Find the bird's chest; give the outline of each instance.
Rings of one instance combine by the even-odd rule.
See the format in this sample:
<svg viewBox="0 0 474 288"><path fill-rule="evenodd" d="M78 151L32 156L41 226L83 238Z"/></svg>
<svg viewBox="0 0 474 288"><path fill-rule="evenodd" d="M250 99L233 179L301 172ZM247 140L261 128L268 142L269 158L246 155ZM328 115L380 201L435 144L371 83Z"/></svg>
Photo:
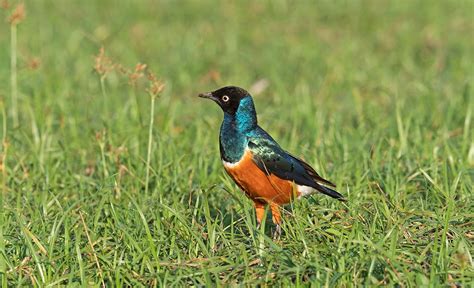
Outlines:
<svg viewBox="0 0 474 288"><path fill-rule="evenodd" d="M238 162L242 157L248 144L247 138L244 134L239 132L230 124L224 123L221 128L220 135L220 149L221 157L224 161L232 163Z"/></svg>
<svg viewBox="0 0 474 288"><path fill-rule="evenodd" d="M252 154L249 150L245 150L244 154L238 162L230 163L223 160L224 167L226 171L246 194L250 198L257 201L266 202L274 202L278 204L284 204L289 203L294 196L298 196L298 192L294 190L293 183L287 180L281 179L272 174L268 175L258 168L258 167L253 160Z"/></svg>

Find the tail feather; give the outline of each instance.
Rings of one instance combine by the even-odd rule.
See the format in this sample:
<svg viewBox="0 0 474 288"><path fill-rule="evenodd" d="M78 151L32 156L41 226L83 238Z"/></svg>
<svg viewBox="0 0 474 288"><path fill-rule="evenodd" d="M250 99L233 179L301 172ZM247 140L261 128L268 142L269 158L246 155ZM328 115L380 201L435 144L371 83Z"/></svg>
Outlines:
<svg viewBox="0 0 474 288"><path fill-rule="evenodd" d="M318 183L324 183L324 184L332 187L336 187L336 185L328 180L327 180L323 178L307 163L301 159L297 157L290 154L288 154L300 163L304 168L306 172L312 179Z"/></svg>
<svg viewBox="0 0 474 288"><path fill-rule="evenodd" d="M307 163L301 159L292 155L287 152L288 154L300 163L303 167L307 175L311 182L314 182L308 186L310 186L319 192L341 201L346 201L343 195L336 191L326 186L336 187L336 185L328 180L323 178Z"/></svg>
<svg viewBox="0 0 474 288"><path fill-rule="evenodd" d="M336 191L332 189L321 185L317 185L317 187L315 187L315 189L324 194L336 199L340 201L346 201L346 200L343 195Z"/></svg>

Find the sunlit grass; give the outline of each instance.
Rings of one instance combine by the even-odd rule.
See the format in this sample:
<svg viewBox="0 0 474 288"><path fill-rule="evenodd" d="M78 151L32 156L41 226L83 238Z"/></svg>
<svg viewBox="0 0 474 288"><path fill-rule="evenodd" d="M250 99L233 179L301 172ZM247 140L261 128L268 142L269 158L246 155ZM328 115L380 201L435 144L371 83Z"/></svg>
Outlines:
<svg viewBox="0 0 474 288"><path fill-rule="evenodd" d="M224 2L218 5L214 1L164 2L137 2L87 1L83 3L28 1L26 5L27 16L17 28L18 127L13 122L10 82L10 24L0 24L0 82L0 96L5 104L2 110L2 208L0 214L0 270L3 286L82 284L86 286L163 285L263 285L368 286L387 285L415 286L470 285L474 276L472 257L474 139L472 124L473 107L472 84L473 42L467 37L473 30L471 1L333 2ZM218 149L218 130L222 116L217 106L196 97L198 93L231 84L254 90L259 122L284 148L308 161L349 199L345 204L320 195L285 206L282 240L272 241L270 218L262 229L256 230L252 205L222 170ZM167 86L153 104L146 92L149 82L144 75L132 82L137 63L146 63ZM97 52L103 46L114 67L106 77L97 72ZM9 18L12 7L0 14ZM28 62L38 57L35 67Z"/></svg>

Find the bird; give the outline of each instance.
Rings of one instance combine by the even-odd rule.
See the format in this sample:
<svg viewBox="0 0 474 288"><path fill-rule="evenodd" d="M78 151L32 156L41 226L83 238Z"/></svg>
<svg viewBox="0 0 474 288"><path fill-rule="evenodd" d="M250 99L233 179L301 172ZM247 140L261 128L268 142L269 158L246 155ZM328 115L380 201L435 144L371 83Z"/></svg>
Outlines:
<svg viewBox="0 0 474 288"><path fill-rule="evenodd" d="M308 196L318 192L345 202L345 197L335 190L335 184L323 178L307 163L286 151L263 129L257 124L257 115L253 99L249 92L242 88L234 86L226 86L211 92L201 93L197 96L212 100L220 106L224 113L224 117L220 129L219 137L220 155L225 171L253 202L256 215L257 227L259 227L265 214L266 205L270 206L272 221L275 225L274 238L280 238L281 232L281 216L280 207L302 197Z"/></svg>

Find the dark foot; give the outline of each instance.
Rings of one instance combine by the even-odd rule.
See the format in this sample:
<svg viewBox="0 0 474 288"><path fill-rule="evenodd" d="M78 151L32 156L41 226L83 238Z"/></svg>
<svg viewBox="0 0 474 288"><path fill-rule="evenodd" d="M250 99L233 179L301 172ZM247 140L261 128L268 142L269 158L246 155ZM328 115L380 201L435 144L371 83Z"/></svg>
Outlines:
<svg viewBox="0 0 474 288"><path fill-rule="evenodd" d="M281 227L278 223L275 227L275 230L273 235L273 239L275 240L279 240L282 232Z"/></svg>

